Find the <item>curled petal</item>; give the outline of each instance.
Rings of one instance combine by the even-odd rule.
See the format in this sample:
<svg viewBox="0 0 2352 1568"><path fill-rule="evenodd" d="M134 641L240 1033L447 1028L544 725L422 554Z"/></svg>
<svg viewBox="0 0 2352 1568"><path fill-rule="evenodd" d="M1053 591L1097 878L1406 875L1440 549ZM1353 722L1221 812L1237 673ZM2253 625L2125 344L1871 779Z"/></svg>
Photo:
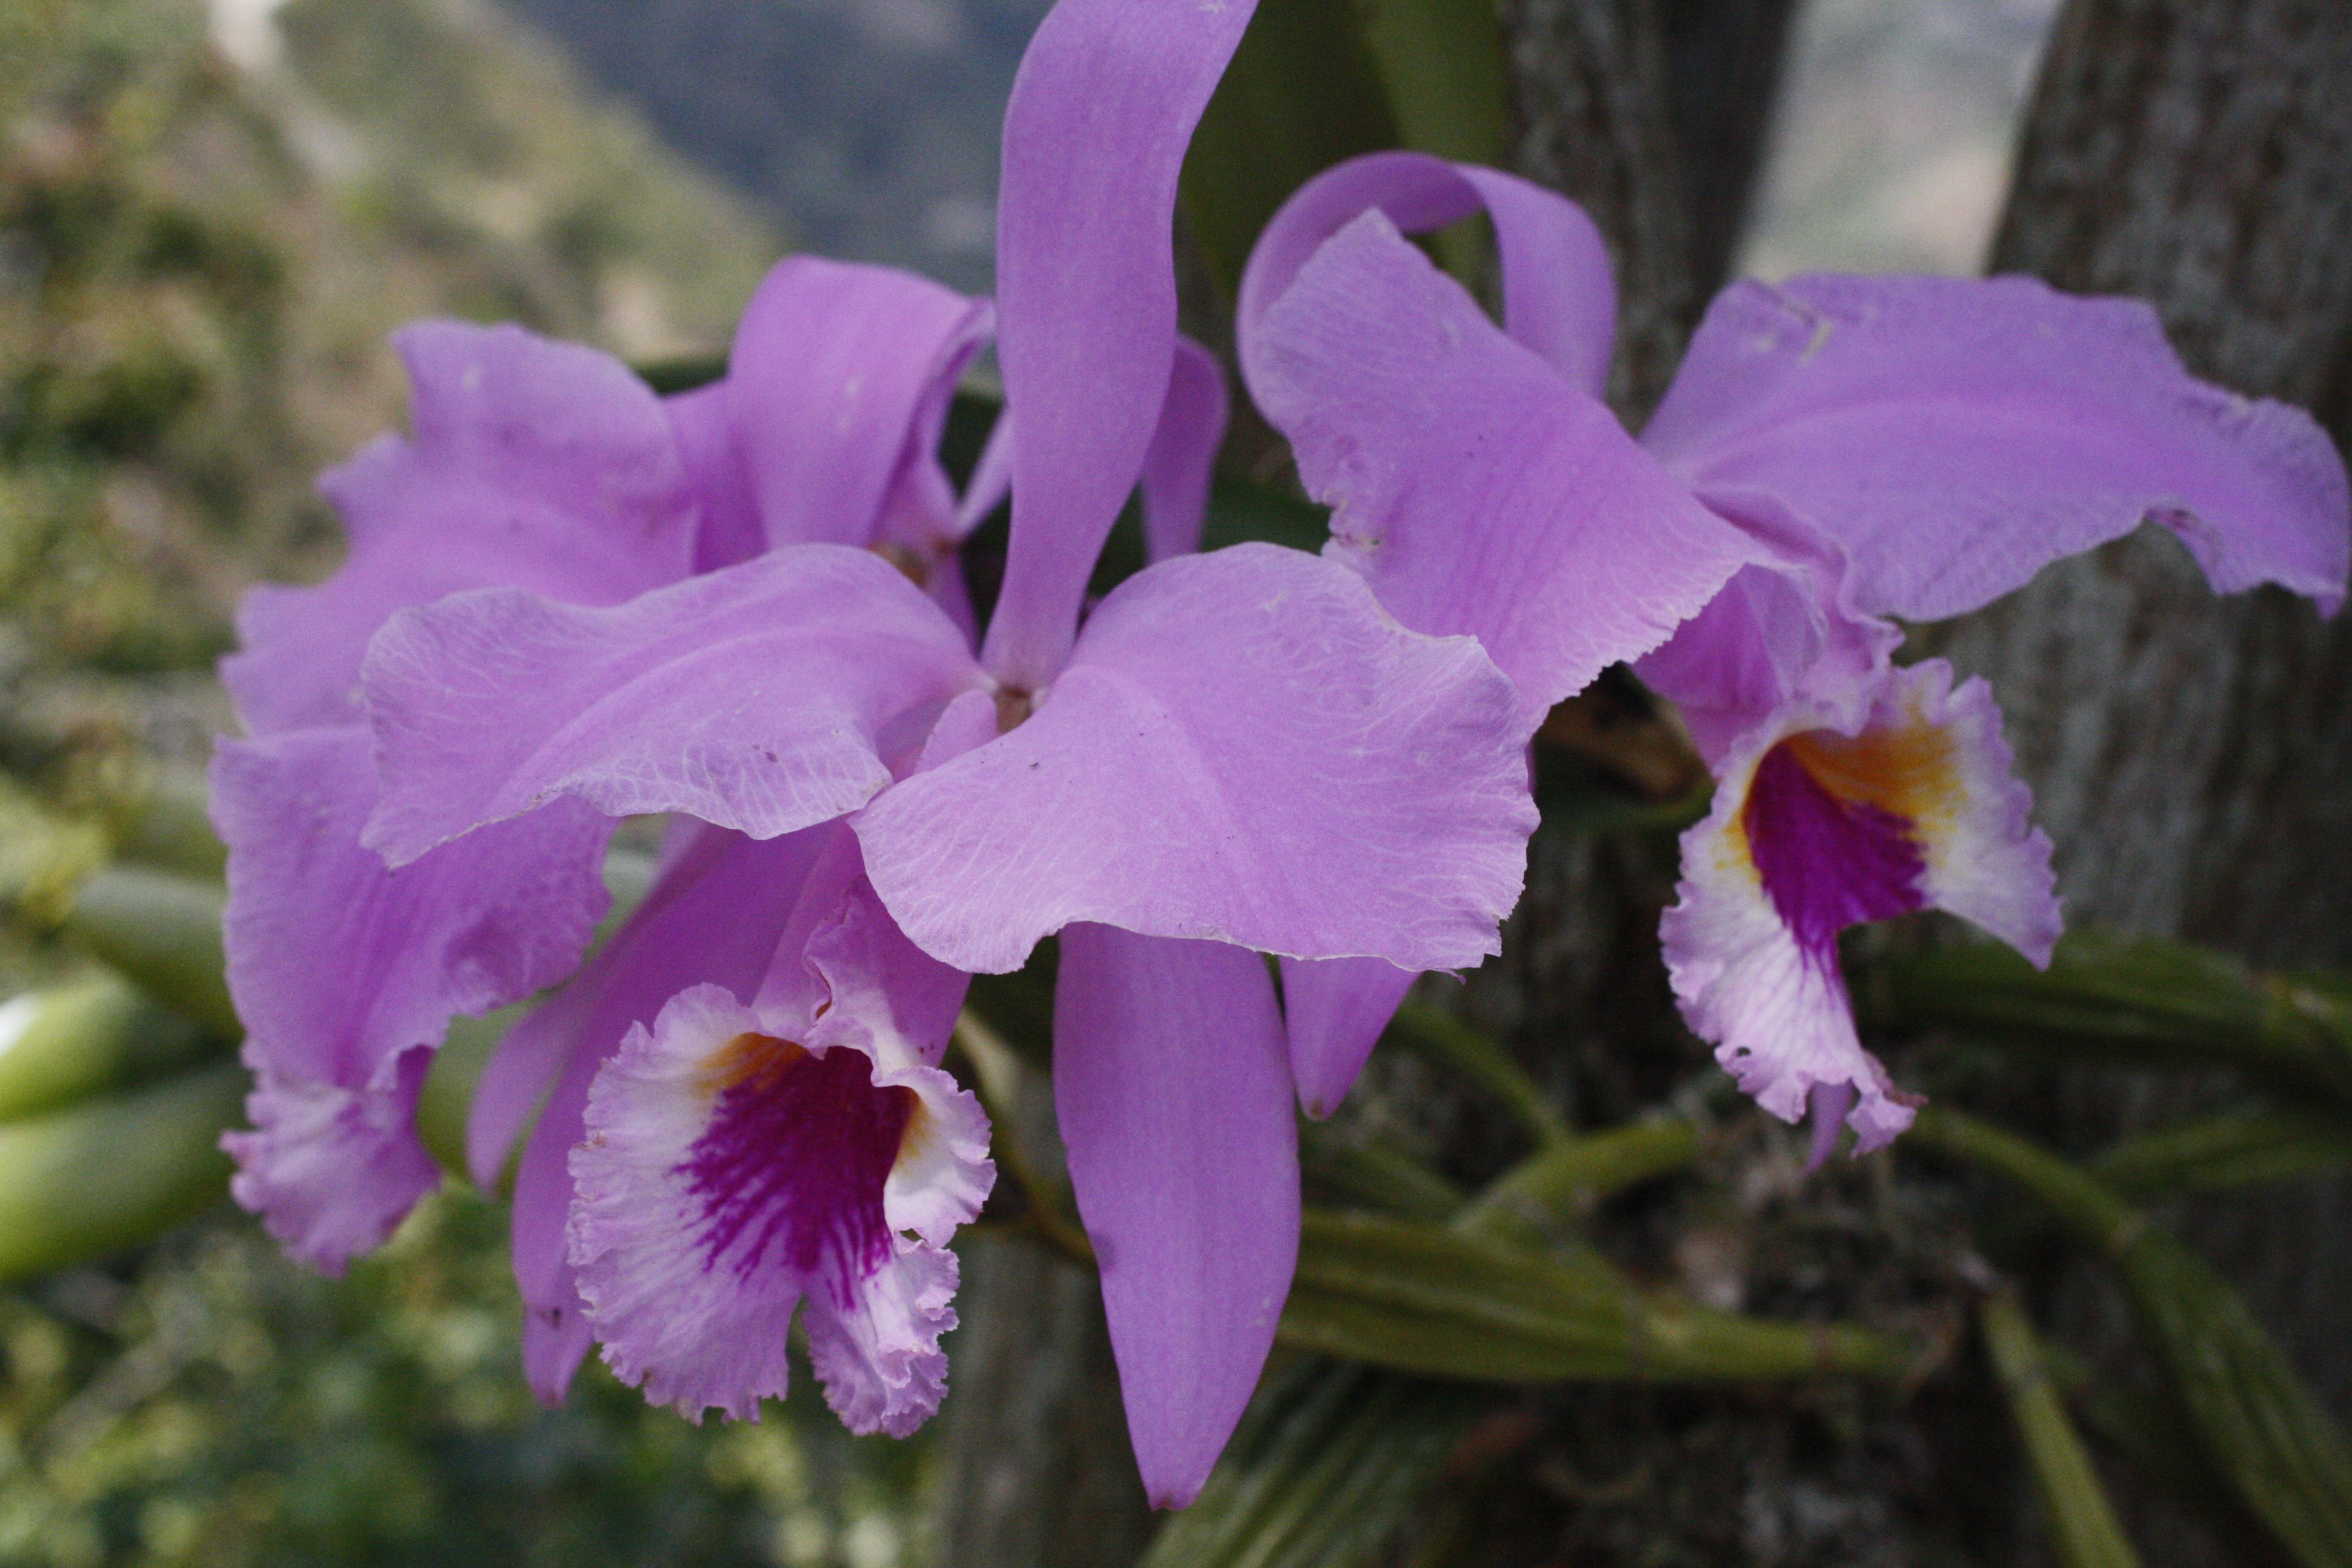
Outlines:
<svg viewBox="0 0 2352 1568"><path fill-rule="evenodd" d="M367 841L396 865L462 834L572 794L610 816L674 810L764 838L855 810L890 781L885 749L919 742L919 734L893 741L891 721L982 682L960 630L895 569L866 551L814 544L785 550L600 611L566 606L516 591L484 590L396 617L372 647L366 679L386 789Z"/></svg>
<svg viewBox="0 0 2352 1568"><path fill-rule="evenodd" d="M1193 130L1254 10L1254 0L1205 5L1059 0L1038 28L1024 55L1005 114L999 207L998 274L1002 364L1009 405L1020 422L1014 450L1014 512L1003 584L984 657L998 677L1033 689L1054 679L1071 646L1090 570L1143 464L1166 395L1177 331L1171 227L1179 173Z"/></svg>
<svg viewBox="0 0 2352 1568"><path fill-rule="evenodd" d="M2334 608L2344 596L2351 509L2342 461L2318 426L2297 408L2239 396L2186 374L2150 308L2134 300L2068 298L2032 279L1807 276L1777 287L1740 282L1716 300L1643 440L1711 501L1733 509L1768 501L1840 541L1852 561L1853 605L1863 612L1932 620L1965 612L2025 583L2043 564L2126 533L2151 516L2179 535L2221 592L2273 581Z"/></svg>
<svg viewBox="0 0 2352 1568"><path fill-rule="evenodd" d="M937 471L935 450L955 380L986 339L993 321L990 306L901 269L795 256L773 268L748 304L734 342L724 392L737 442L755 493L768 546L824 542L862 547L874 542L891 492L910 468Z"/></svg>
<svg viewBox="0 0 2352 1568"><path fill-rule="evenodd" d="M393 872L357 840L377 793L366 729L352 725L218 742L212 772L214 820L230 851L224 935L229 987L247 1033L244 1054L263 1082L252 1103L261 1132L232 1148L246 1168L240 1200L270 1205L266 1217L296 1253L330 1268L378 1242L430 1182L432 1166L413 1130L415 1087L454 1015L487 1013L561 979L577 962L608 899L597 869L610 825L571 802L526 816ZM376 1219L314 1224L311 1211Z"/></svg>
<svg viewBox="0 0 2352 1568"><path fill-rule="evenodd" d="M1281 1026L1269 975L1258 955L1226 944L1172 942L1079 924L1064 933L1055 1016L1056 1110L1076 1199L1100 1268L1105 1303L1134 1447L1153 1505L1181 1507L1196 1496L1256 1385L1296 1266L1300 1220L1296 1127Z"/></svg>
<svg viewBox="0 0 2352 1568"><path fill-rule="evenodd" d="M1383 152L1353 158L1319 174L1290 196L1259 236L1244 272L1235 315L1254 395L1257 394L1249 343L1265 315L1323 243L1368 211L1378 210L1405 234L1436 230L1484 208L1493 222L1501 263L1506 331L1582 392L1598 396L1606 379L1613 340L1616 303L1612 268L1600 233L1581 208L1553 192L1497 171L1409 152Z"/></svg>
<svg viewBox="0 0 2352 1568"><path fill-rule="evenodd" d="M1250 348L1251 381L1262 408L1291 438L1310 492L1334 505L1332 554L1362 574L1391 613L1420 631L1474 634L1520 689L1523 722L1529 734L1554 703L1580 689L1609 664L1647 653L1710 600L1741 564L1764 557L1759 545L1704 506L1628 437L1607 408L1491 325L1472 300L1374 211L1324 245L1266 316Z"/></svg>
<svg viewBox="0 0 2352 1568"><path fill-rule="evenodd" d="M1855 719L1839 724L1826 710L1799 703L1737 744L1723 769L1710 817L1684 836L1681 896L1661 924L1670 974L1685 1019L1764 1109L1790 1122L1853 1093L1845 1120L1858 1133L1858 1152L1882 1146L1910 1124L1916 1100L1897 1090L1857 1039L1836 943L1845 927L1933 906L1964 916L2045 964L2060 927L2046 837L2031 826L2028 792L2010 776L2010 758L1989 689L1978 679L1953 689L1948 666L1930 661L1888 673Z"/></svg>
<svg viewBox="0 0 2352 1568"><path fill-rule="evenodd" d="M617 1374L696 1418L709 1405L748 1419L761 1399L785 1392L787 1328L800 1300L808 1300L813 1352L837 1408L854 1429L906 1435L931 1413L945 1385L939 1334L952 1324L953 1263L932 1244L900 1235L884 1193L908 1150L948 1193L930 1204L941 1232L971 1216L989 1188L985 1122L975 1103L939 1070L909 1059L887 1065L856 1032L755 1012L719 987L702 985L671 999L650 1031L639 1025L597 1077L585 1114L587 1138L570 1161L576 1184L570 1251L589 1317Z"/></svg>
<svg viewBox="0 0 2352 1568"><path fill-rule="evenodd" d="M971 973L1017 969L1037 939L1078 920L1157 935L1220 940L1293 957L1377 956L1413 969L1472 964L1495 949L1497 922L1517 900L1534 818L1514 692L1472 640L1420 637L1384 615L1354 574L1299 552L1255 544L1158 563L1123 584L1092 616L1067 669L1015 729L893 788L854 819L875 887L907 934L933 956Z"/></svg>
<svg viewBox="0 0 2352 1568"><path fill-rule="evenodd" d="M287 1077L246 1053L257 1080L246 1106L255 1131L226 1134L221 1144L239 1166L231 1192L239 1205L261 1217L267 1229L291 1254L327 1274L340 1274L351 1259L381 1245L416 1203L439 1184L440 1172L414 1131L416 1101L434 1053L421 1045L387 1057L369 1082L352 1089L330 1081Z"/></svg>
<svg viewBox="0 0 2352 1568"><path fill-rule="evenodd" d="M467 588L507 584L576 604L612 604L685 574L692 559L698 508L662 402L616 359L581 346L543 340L517 328L424 321L394 335L413 386L414 439L384 437L320 480L351 535L351 558L330 580L312 588L257 587L239 609L240 652L223 661L223 677L254 732L358 721L361 663L370 637L391 614Z"/></svg>

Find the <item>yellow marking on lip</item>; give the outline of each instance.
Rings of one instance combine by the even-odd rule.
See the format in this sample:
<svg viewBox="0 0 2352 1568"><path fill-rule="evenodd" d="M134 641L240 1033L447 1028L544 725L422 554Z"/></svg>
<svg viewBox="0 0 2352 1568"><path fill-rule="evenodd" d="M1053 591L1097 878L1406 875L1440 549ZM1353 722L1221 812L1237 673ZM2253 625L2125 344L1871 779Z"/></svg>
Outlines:
<svg viewBox="0 0 2352 1568"><path fill-rule="evenodd" d="M1843 800L1872 805L1908 819L1922 834L1946 825L1958 813L1962 790L1954 739L1948 730L1907 714L1895 724L1866 730L1852 739L1826 730L1794 734L1779 742L1822 789Z"/></svg>
<svg viewBox="0 0 2352 1568"><path fill-rule="evenodd" d="M772 1087L778 1079L809 1053L796 1043L748 1031L731 1038L705 1058L697 1081L705 1093L713 1097L750 1083L758 1089Z"/></svg>

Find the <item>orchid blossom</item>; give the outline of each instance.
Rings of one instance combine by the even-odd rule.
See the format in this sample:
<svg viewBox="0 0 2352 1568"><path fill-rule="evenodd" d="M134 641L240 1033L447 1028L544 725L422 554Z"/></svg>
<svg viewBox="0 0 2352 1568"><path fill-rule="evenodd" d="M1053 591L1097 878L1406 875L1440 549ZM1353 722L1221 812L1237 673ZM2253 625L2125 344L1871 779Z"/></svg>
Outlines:
<svg viewBox="0 0 2352 1568"><path fill-rule="evenodd" d="M1560 654L1580 626L1574 593L1607 595L1633 563L1689 552L1702 515L1741 534L1752 553L1699 614L1633 668L1679 708L1717 782L1712 813L1684 837L1681 891L1662 931L1683 1015L1759 1104L1790 1122L1812 1112L1817 1162L1848 1124L1866 1152L1906 1128L1915 1105L1857 1040L1836 946L1846 926L1931 907L1962 915L2043 963L2061 928L2045 837L2032 827L1989 689L1936 659L1896 667L1897 622L1960 615L2024 583L2043 565L2157 521L2181 541L2221 593L2274 582L2335 611L2345 595L2348 531L2345 469L2323 432L2298 409L2233 395L2188 376L2144 304L2063 297L2032 279L1817 277L1731 287L1715 301L1638 447L1594 399L1609 351L1608 271L1597 243L1537 247L1523 237L1535 221L1488 198L1505 271L1503 329L1401 237L1468 210L1448 181L1487 193L1503 177L1393 154L1340 165L1297 193L1263 237L1244 286L1244 367L1259 405L1291 439L1308 489L1336 507L1329 554L1358 568L1408 626L1477 634L1532 704L1566 695L1599 668ZM1289 986L1293 1052L1339 1063L1323 1080L1342 1089L1402 990L1343 973L1319 990ZM1512 199L1549 207L1552 232L1589 234L1568 203L1518 188ZM1576 577L1552 570L1589 533L1606 542Z"/></svg>
<svg viewBox="0 0 2352 1568"><path fill-rule="evenodd" d="M1296 1260L1299 1203L1284 1034L1261 953L1369 959L1410 970L1469 965L1489 953L1520 886L1531 808L1518 694L1472 637L1426 636L1398 624L1355 572L1271 545L1171 554L1185 529L1158 528L1161 557L1087 612L1086 581L1129 489L1188 467L1150 461L1155 430L1191 428L1176 340L1170 223L1181 151L1247 12L1064 0L1032 42L1007 114L998 306L1014 508L1005 579L983 643L876 554L834 543L798 544L604 607L510 587L458 595L394 617L370 647L363 680L384 788L362 841L401 867L567 801L608 816L668 811L760 841L846 820L881 905L920 950L965 973L1016 969L1043 936L1064 934L1055 1046L1058 1110L1077 1200L1097 1255L1139 1458L1154 1500L1181 1503L1197 1491L1255 1383Z"/></svg>
<svg viewBox="0 0 2352 1568"><path fill-rule="evenodd" d="M255 739L221 744L215 811L231 847L230 973L257 1073L256 1132L231 1137L240 1197L297 1253L329 1269L379 1241L436 1177L412 1125L418 1083L448 1021L564 983L510 1032L484 1076L469 1131L469 1164L487 1186L537 1110L517 1176L513 1252L526 1305L526 1367L542 1397L558 1397L593 1336L620 1373L696 1415L708 1404L743 1415L782 1388L784 1329L805 1295L813 1352L835 1405L856 1429L905 1432L937 1406L955 1261L940 1246L988 1190L985 1119L938 1068L965 977L913 950L879 909L838 824L762 843L694 823L677 828L645 904L570 980L604 898L595 870L611 822L562 801L393 871L358 842L380 790L357 682L362 649L389 614L467 587L528 584L568 603L608 603L806 535L867 544L928 582L943 615L970 620L951 550L1003 490L982 479L959 503L933 453L950 391L989 329L989 308L905 274L794 258L777 268L749 308L725 381L665 403L606 357L514 331L427 322L399 338L415 388L415 439L382 441L326 482L353 532L351 561L318 589L256 591L226 674ZM692 1179L642 1161L674 1144Z"/></svg>

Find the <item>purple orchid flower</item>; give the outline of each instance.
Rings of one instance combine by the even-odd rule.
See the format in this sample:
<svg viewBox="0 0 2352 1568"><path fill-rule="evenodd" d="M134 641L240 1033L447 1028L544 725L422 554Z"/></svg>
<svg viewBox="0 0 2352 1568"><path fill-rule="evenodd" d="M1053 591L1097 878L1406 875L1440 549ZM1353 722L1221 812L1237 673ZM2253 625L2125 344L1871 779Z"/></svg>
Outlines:
<svg viewBox="0 0 2352 1568"><path fill-rule="evenodd" d="M1013 970L1044 935L1063 935L1056 1036L1057 1101L1077 1200L1097 1251L1139 1464L1155 1502L1183 1503L1198 1490L1255 1383L1295 1263L1299 1206L1285 1036L1261 952L1440 969L1479 961L1518 892L1532 812L1518 695L1473 639L1407 630L1353 571L1267 545L1180 554L1198 526L1152 528L1157 560L1085 614L1085 583L1120 504L1140 479L1147 498L1206 462L1153 461L1154 432L1197 424L1175 332L1171 218L1182 148L1249 11L1064 0L1032 42L1007 114L999 258L1013 518L1005 579L984 643L869 552L800 544L605 607L509 588L460 595L393 618L371 647L364 679L384 788L362 841L402 866L568 799L611 816L662 810L766 842L845 820L881 905L919 949L965 973Z"/></svg>
<svg viewBox="0 0 2352 1568"><path fill-rule="evenodd" d="M1806 277L1779 288L1738 283L1717 299L1638 447L1592 399L1609 347L1605 262L1595 244L1537 250L1493 203L1506 275L1504 331L1399 236L1462 211L1430 194L1444 176L1424 161L1372 158L1338 168L1299 192L1263 238L1244 291L1244 364L1258 404L1291 438L1309 489L1336 506L1332 552L1359 565L1407 625L1476 633L1533 700L1567 693L1549 669L1588 678L1594 668L1542 660L1568 627L1546 567L1583 528L1614 535L1618 560L1678 550L1696 511L1739 530L1754 552L1698 615L1634 668L1679 707L1718 783L1711 816L1684 837L1681 894L1662 931L1684 1016L1766 1110L1791 1122L1813 1112L1817 1162L1848 1124L1866 1152L1907 1128L1914 1107L1856 1038L1835 942L1846 926L1930 907L1962 915L2044 963L2060 928L2045 837L2032 828L1989 689L1936 660L1895 667L1895 621L1962 614L2024 583L2042 565L2158 521L2184 542L2219 592L2273 582L2337 609L2348 557L2346 471L2326 436L2298 409L2238 396L2188 376L2144 304L2064 297L2031 279ZM1323 994L1290 988L1294 1052L1384 1022L1395 997L1342 977ZM1538 323L1528 300L1545 292L1575 308ZM1369 1037L1337 1048L1350 1076Z"/></svg>
<svg viewBox="0 0 2352 1568"><path fill-rule="evenodd" d="M542 1396L557 1398L594 1336L619 1372L667 1402L745 1413L782 1387L783 1330L804 1295L817 1368L837 1409L856 1430L908 1431L937 1405L954 1262L939 1246L986 1194L985 1120L937 1069L965 982L899 937L861 877L855 837L836 824L763 843L695 824L677 831L648 898L588 964L572 976L604 896L595 873L610 820L562 801L392 872L358 840L380 791L364 714L353 695L362 648L390 613L475 585L530 584L570 603L607 603L805 535L872 545L968 620L952 546L1003 491L983 478L958 502L933 453L950 390L989 330L989 308L905 274L794 258L778 267L749 308L726 381L664 403L604 355L504 331L425 323L401 335L416 391L415 441L383 441L327 481L354 533L351 562L318 589L256 591L242 619L247 647L226 671L256 740L222 743L215 809L231 848L230 969L257 1072L256 1131L227 1141L242 1167L236 1192L297 1254L331 1269L378 1241L436 1177L412 1126L417 1085L448 1021L564 982L511 1032L486 1072L469 1131L469 1164L487 1186L542 1102L516 1179L515 1259L526 1302L526 1367ZM629 1160L681 1137L697 1176L680 1191ZM698 1261L689 1279L630 1225L657 1212L663 1237Z"/></svg>

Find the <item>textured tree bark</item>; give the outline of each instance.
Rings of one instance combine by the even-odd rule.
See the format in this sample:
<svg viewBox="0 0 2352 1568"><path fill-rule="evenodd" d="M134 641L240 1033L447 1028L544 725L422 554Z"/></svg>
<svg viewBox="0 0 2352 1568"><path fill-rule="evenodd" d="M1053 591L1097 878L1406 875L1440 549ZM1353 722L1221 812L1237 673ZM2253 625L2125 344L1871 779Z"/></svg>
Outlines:
<svg viewBox="0 0 2352 1568"><path fill-rule="evenodd" d="M1664 33L1652 0L1503 0L1520 132L1515 162L1520 173L1583 204L1610 242L1621 292L1618 347L1610 392L1619 406L1646 409L1663 390L1679 357L1696 301L1688 231L1668 100Z"/></svg>
<svg viewBox="0 0 2352 1568"><path fill-rule="evenodd" d="M951 1391L940 1417L941 1470L933 1503L938 1561L949 1568L1123 1568L1139 1558L1154 1528L1130 1449L1096 1275L1020 1237L982 1235L958 1243L963 1272L957 1308L964 1325L950 1340ZM1033 1157L1059 1154L1046 1085L1030 1079L1011 1109L1014 1132Z"/></svg>
<svg viewBox="0 0 2352 1568"><path fill-rule="evenodd" d="M1611 242L1622 298L1612 402L1643 412L1664 390L1706 297L1722 282L1742 226L1763 153L1771 105L1780 76L1794 0L1503 0L1519 127L1516 163L1519 172L1585 205Z"/></svg>
<svg viewBox="0 0 2352 1568"><path fill-rule="evenodd" d="M2200 939L2271 963L2352 963L2352 623L2322 623L2310 606L2273 589L2217 601L2179 545L2152 527L2095 555L2051 568L2026 590L1944 631L1936 642L1962 668L1992 679L2041 820L2053 837L2069 920ZM2022 142L2015 187L1995 249L1995 268L2031 271L2071 290L2135 293L2154 302L2191 369L2240 390L2312 406L2344 445L2352 368L2352 9L2338 0L2074 0L2054 32ZM2352 1413L2352 1183L2336 1180L2199 1205L2189 1233L2235 1280L2338 1414ZM2069 1090L2064 1129L2081 1137L2191 1110L2199 1091L2107 1079ZM2187 1542L2147 1537L2152 1561L2191 1562Z"/></svg>

